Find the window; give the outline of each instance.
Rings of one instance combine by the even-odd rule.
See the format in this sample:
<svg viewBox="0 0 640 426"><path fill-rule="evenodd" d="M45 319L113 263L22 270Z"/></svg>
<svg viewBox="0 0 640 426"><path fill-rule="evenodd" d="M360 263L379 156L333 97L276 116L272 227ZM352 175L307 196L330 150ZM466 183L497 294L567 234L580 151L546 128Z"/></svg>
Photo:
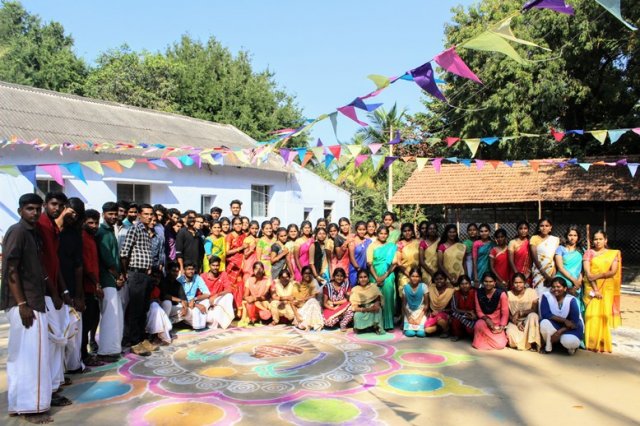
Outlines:
<svg viewBox="0 0 640 426"><path fill-rule="evenodd" d="M269 213L268 212L268 204L269 200L270 186L264 185L251 185L251 211L252 217L267 217Z"/></svg>
<svg viewBox="0 0 640 426"><path fill-rule="evenodd" d="M324 217L328 222L332 222L331 216L332 216L334 202L332 201L325 201L324 204Z"/></svg>
<svg viewBox="0 0 640 426"><path fill-rule="evenodd" d="M309 220L310 215L312 210L312 208L305 208L303 214L303 220L305 221Z"/></svg>
<svg viewBox="0 0 640 426"><path fill-rule="evenodd" d="M210 213L210 209L214 206L214 202L216 197L215 195L201 195L201 209L200 213L203 214L208 214Z"/></svg>
<svg viewBox="0 0 640 426"><path fill-rule="evenodd" d="M64 188L54 180L45 180L37 179L36 182L37 186L34 188L34 192L39 195L44 199L47 193L52 192L64 192Z"/></svg>
<svg viewBox="0 0 640 426"><path fill-rule="evenodd" d="M141 184L121 183L117 183L117 199L120 200L132 201L139 204L146 203L150 203L150 185Z"/></svg>

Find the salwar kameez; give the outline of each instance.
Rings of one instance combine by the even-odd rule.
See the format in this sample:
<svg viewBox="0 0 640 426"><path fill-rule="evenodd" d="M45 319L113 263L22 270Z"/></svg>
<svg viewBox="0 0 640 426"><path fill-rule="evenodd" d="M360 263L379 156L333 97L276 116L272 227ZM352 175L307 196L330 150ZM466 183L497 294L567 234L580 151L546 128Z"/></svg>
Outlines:
<svg viewBox="0 0 640 426"><path fill-rule="evenodd" d="M359 285L354 287L351 292L349 300L354 311L354 330L365 330L371 328L378 332L383 332L383 316L384 298L377 285L370 283L363 287ZM363 312L355 311L359 308L369 308L378 303L382 307L376 312Z"/></svg>
<svg viewBox="0 0 640 426"><path fill-rule="evenodd" d="M504 329L498 333L493 332L482 318L486 316L490 319L495 326L504 327L508 324L509 316L509 309L507 293L497 288L491 298L487 298L485 289L481 288L477 290L476 307L476 312L478 319L474 326L474 339L472 345L475 348L481 350L504 349L508 342Z"/></svg>
<svg viewBox="0 0 640 426"><path fill-rule="evenodd" d="M532 312L523 318L519 318L517 323L510 322L507 326L506 330L509 347L521 350L530 350L534 344L538 349L540 346L540 340L539 317L537 312ZM509 311L512 316L521 311L531 310L538 300L537 292L530 288L525 288L524 293L517 297L512 291L508 292ZM520 330L518 326L524 324L524 329Z"/></svg>
<svg viewBox="0 0 640 426"><path fill-rule="evenodd" d="M339 323L340 329L346 329L353 319L353 312L349 300L349 284L346 280L341 287L337 290L332 283L327 284L324 289L324 296L331 302L343 302L345 303L338 304L332 309L325 306L323 310L324 324L327 327L332 327Z"/></svg>

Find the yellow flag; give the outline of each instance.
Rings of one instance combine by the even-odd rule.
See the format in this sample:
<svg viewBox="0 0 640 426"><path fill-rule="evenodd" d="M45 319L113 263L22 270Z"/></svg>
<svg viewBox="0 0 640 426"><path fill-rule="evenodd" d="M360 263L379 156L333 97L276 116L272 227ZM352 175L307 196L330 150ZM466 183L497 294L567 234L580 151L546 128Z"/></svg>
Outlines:
<svg viewBox="0 0 640 426"><path fill-rule="evenodd" d="M135 159L127 159L123 160L119 160L118 163L124 167L127 168L132 168L135 163Z"/></svg>
<svg viewBox="0 0 640 426"><path fill-rule="evenodd" d="M599 141L602 146L605 142L607 137L607 130L594 130L589 132L593 137Z"/></svg>
<svg viewBox="0 0 640 426"><path fill-rule="evenodd" d="M471 152L471 158L475 157L476 154L480 143L480 139L478 138L473 138L471 139L464 139L464 141L470 150Z"/></svg>
<svg viewBox="0 0 640 426"><path fill-rule="evenodd" d="M348 150L353 158L357 157L360 153L362 149L362 145L345 145L345 146Z"/></svg>
<svg viewBox="0 0 640 426"><path fill-rule="evenodd" d="M21 175L21 174L17 167L15 166L0 166L0 173L7 174L13 177L17 177Z"/></svg>
<svg viewBox="0 0 640 426"><path fill-rule="evenodd" d="M367 76L367 78L373 81L376 86L377 89L382 89L388 87L390 84L390 79L387 77L380 75L372 74Z"/></svg>
<svg viewBox="0 0 640 426"><path fill-rule="evenodd" d="M420 171L422 171L427 163L428 162L428 158L418 157L416 159L417 169Z"/></svg>
<svg viewBox="0 0 640 426"><path fill-rule="evenodd" d="M508 17L502 21L497 24L495 28L491 31L503 38L517 43L537 47L541 48L545 50L550 51L550 49L542 47L532 42L525 40L517 38L512 31L510 27L511 21L513 17Z"/></svg>
<svg viewBox="0 0 640 426"><path fill-rule="evenodd" d="M81 162L82 165L90 169L101 176L104 175L104 171L100 162L96 161L87 161L85 162Z"/></svg>
<svg viewBox="0 0 640 426"><path fill-rule="evenodd" d="M507 56L519 63L524 65L528 62L519 55L511 45L500 35L491 31L486 31L461 45L465 48L474 50L498 52Z"/></svg>

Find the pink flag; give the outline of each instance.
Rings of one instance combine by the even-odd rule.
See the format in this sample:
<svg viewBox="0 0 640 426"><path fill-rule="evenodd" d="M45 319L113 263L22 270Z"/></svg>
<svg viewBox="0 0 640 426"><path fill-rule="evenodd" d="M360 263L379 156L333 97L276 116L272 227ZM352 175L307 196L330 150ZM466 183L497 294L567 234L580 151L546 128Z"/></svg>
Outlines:
<svg viewBox="0 0 640 426"><path fill-rule="evenodd" d="M381 147L383 145L379 143L371 143L373 144L369 144L368 146L371 151L372 154L376 154Z"/></svg>
<svg viewBox="0 0 640 426"><path fill-rule="evenodd" d="M636 128L633 128L632 131L639 135L640 135L640 127Z"/></svg>
<svg viewBox="0 0 640 426"><path fill-rule="evenodd" d="M356 168L358 167L365 161L369 158L369 155L363 154L361 154L357 156L354 162Z"/></svg>
<svg viewBox="0 0 640 426"><path fill-rule="evenodd" d="M465 78L467 78L482 84L481 80L473 73L459 56L455 50L455 46L454 46L438 54L434 59L437 64L447 71Z"/></svg>
<svg viewBox="0 0 640 426"><path fill-rule="evenodd" d="M484 168L485 162L484 160L475 160L477 168L477 170L482 170Z"/></svg>
<svg viewBox="0 0 640 426"><path fill-rule="evenodd" d="M341 150L341 146L339 145L335 145L333 146L329 146L328 148L329 150L336 159L338 159L340 158Z"/></svg>
<svg viewBox="0 0 640 426"><path fill-rule="evenodd" d="M434 159L433 159L432 163L437 173L439 173L441 169L441 163L443 159L444 158L436 158Z"/></svg>
<svg viewBox="0 0 640 426"><path fill-rule="evenodd" d="M42 165L38 166L40 167L48 173L58 184L62 186L64 185L64 181L62 176L62 172L59 165L53 164L49 164L51 165Z"/></svg>
<svg viewBox="0 0 640 426"><path fill-rule="evenodd" d="M551 128L550 131L552 135L557 142L560 142L564 137L565 133L563 132L557 131L553 128Z"/></svg>
<svg viewBox="0 0 640 426"><path fill-rule="evenodd" d="M446 137L445 140L447 144L448 147L450 147L460 140L460 138L456 137Z"/></svg>
<svg viewBox="0 0 640 426"><path fill-rule="evenodd" d="M362 126L367 126L367 123L363 122L358 119L356 111L354 106L343 106L336 109L344 115L351 119Z"/></svg>

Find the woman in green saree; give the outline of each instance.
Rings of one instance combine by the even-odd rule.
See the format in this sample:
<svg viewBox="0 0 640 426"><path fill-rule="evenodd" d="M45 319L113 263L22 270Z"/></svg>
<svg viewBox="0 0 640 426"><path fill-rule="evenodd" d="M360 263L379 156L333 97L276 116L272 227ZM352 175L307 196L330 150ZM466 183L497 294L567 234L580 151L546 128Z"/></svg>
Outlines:
<svg viewBox="0 0 640 426"><path fill-rule="evenodd" d="M375 241L368 246L367 253L367 262L370 274L370 280L378 286L384 298L383 315L383 326L386 331L394 328L394 311L396 304L395 270L397 263L397 247L395 243L387 241L389 234L388 228L382 224L377 231L377 237Z"/></svg>
<svg viewBox="0 0 640 426"><path fill-rule="evenodd" d="M577 225L571 225L567 230L565 236L565 244L558 247L555 253L555 260L557 272L555 276L563 278L567 283L568 290L567 292L576 298L581 313L584 317L585 308L582 289L583 279L582 268L583 270L583 251L579 244L580 238L580 233Z"/></svg>

